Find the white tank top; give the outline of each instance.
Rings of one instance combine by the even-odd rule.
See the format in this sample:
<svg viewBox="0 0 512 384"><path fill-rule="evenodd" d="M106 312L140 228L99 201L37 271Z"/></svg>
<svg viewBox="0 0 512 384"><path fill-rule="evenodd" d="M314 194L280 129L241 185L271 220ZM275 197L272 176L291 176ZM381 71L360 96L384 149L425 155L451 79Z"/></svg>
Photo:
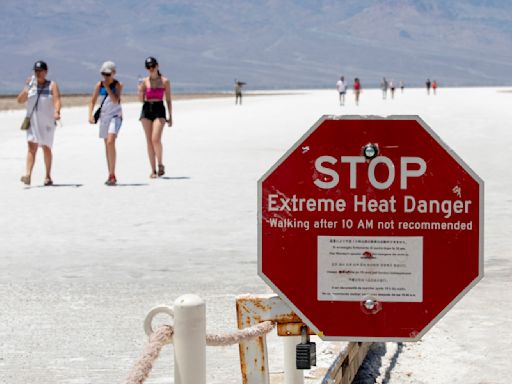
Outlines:
<svg viewBox="0 0 512 384"><path fill-rule="evenodd" d="M107 95L102 107L100 118L110 118L116 116L122 116L122 108L120 103L113 103L109 96L107 94L102 84L99 94L102 98L101 101ZM111 87L111 89L115 94L115 87Z"/></svg>

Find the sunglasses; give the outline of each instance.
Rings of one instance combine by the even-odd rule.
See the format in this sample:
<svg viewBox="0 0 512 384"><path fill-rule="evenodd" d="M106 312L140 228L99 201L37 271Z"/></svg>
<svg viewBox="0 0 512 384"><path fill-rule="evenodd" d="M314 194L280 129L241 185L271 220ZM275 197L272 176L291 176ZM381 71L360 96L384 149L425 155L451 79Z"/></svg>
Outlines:
<svg viewBox="0 0 512 384"><path fill-rule="evenodd" d="M146 65L146 69L152 69L156 67L156 65L152 64L148 65Z"/></svg>
<svg viewBox="0 0 512 384"><path fill-rule="evenodd" d="M36 73L40 73L44 71L43 69L35 69L34 72Z"/></svg>
<svg viewBox="0 0 512 384"><path fill-rule="evenodd" d="M110 77L111 75L111 73L106 73L102 72L101 75L106 77Z"/></svg>

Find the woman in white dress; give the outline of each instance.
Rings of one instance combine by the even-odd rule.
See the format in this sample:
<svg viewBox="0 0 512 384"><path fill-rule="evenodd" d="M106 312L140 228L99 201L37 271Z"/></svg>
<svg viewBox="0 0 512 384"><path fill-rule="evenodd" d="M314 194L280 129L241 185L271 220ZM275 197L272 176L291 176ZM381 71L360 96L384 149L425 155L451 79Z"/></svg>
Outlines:
<svg viewBox="0 0 512 384"><path fill-rule="evenodd" d="M20 93L17 98L18 103L27 103L27 117L30 117L30 126L27 131L28 150L26 164L26 174L20 178L25 185L30 185L32 172L34 166L37 150L40 145L43 149L46 172L44 182L45 187L54 184L51 177L52 155L52 148L56 124L56 120L60 120L60 114L61 104L59 88L55 81L47 80L48 66L44 61L37 61L33 66L34 76L26 80L26 85Z"/></svg>

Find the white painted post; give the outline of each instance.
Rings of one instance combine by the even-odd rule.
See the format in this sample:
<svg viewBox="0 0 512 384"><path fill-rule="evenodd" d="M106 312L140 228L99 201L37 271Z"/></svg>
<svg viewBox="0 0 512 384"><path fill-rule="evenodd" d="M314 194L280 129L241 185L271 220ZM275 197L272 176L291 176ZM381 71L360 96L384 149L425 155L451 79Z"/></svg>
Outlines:
<svg viewBox="0 0 512 384"><path fill-rule="evenodd" d="M296 345L301 342L301 336L283 336L284 350L284 384L304 384L304 380L303 371L296 369Z"/></svg>
<svg viewBox="0 0 512 384"><path fill-rule="evenodd" d="M174 384L206 384L206 318L205 304L204 300L197 296L192 294L188 294L178 297L174 303L174 333L173 338L175 367L174 365Z"/></svg>

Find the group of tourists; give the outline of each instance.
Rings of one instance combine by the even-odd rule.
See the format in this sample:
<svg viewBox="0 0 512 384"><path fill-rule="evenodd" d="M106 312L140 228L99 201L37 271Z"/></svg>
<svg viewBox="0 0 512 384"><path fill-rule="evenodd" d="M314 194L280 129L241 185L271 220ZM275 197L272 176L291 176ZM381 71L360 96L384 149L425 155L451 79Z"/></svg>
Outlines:
<svg viewBox="0 0 512 384"><path fill-rule="evenodd" d="M430 95L430 90L432 87L433 93L435 96L437 91L438 85L436 80L431 81L430 79L427 79L425 84L426 86L427 94Z"/></svg>
<svg viewBox="0 0 512 384"><path fill-rule="evenodd" d="M61 99L58 85L55 81L47 79L48 67L47 63L43 61L36 61L33 67L34 74L26 80L26 84L17 97L18 103L27 103L27 115L21 128L26 130L28 148L25 173L20 180L27 185L31 185L31 178L38 147L42 147L46 171L44 182L45 187L53 185L51 174L52 160L52 148L56 126L60 120L61 104ZM138 82L138 98L143 103L140 117L140 121L145 132L149 161L151 169L150 178L157 178L165 175L165 168L163 164L162 134L165 124L172 127L172 110L170 81L160 73L158 61L153 56L145 59L145 67L149 74ZM92 124L99 123L99 137L103 139L105 144L108 173L108 177L105 184L109 186L116 185L116 140L122 125L123 120L121 103L123 84L116 79L116 64L111 61L107 61L102 64L100 69L101 79L95 84L89 105L88 121ZM100 107L95 110L95 106L99 97L101 97Z"/></svg>
<svg viewBox="0 0 512 384"><path fill-rule="evenodd" d="M348 86L348 85L343 75L339 79L336 84L336 88L339 94L339 102L342 107L345 103L345 96L347 92ZM362 86L360 81L359 78L355 78L352 87L354 91L356 105L358 105L360 96L362 90Z"/></svg>
<svg viewBox="0 0 512 384"><path fill-rule="evenodd" d="M384 76L380 84L380 88L382 92L382 98L385 100L389 91L392 99L394 99L396 89L398 86L403 94L405 86L404 81L399 81L398 84L393 80L388 80ZM345 96L349 87L344 77L342 75L336 84L336 89L339 95L339 103L342 107L345 103ZM361 83L359 78L355 78L352 87L354 91L355 100L355 104L359 106L359 100L362 89ZM426 84L427 94L430 94L431 87L435 96L438 85L435 80L431 82L430 79L427 79Z"/></svg>
<svg viewBox="0 0 512 384"><path fill-rule="evenodd" d="M384 76L379 87L381 87L383 100L387 99L387 93L389 89L392 100L393 98L394 100L395 91L397 87L397 85L395 81L391 79L392 80L387 80ZM400 87L401 91L401 93L403 93L405 85L403 81L400 81L398 86Z"/></svg>

